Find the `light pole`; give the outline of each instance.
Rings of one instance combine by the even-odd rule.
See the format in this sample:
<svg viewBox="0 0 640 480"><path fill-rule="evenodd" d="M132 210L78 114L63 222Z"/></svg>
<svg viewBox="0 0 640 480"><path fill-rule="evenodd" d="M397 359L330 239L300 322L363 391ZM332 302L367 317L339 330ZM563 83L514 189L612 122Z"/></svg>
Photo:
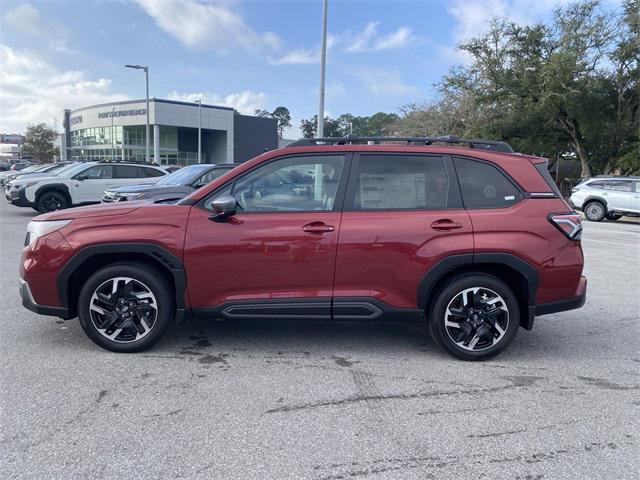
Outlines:
<svg viewBox="0 0 640 480"><path fill-rule="evenodd" d="M200 98L198 101L197 99L198 107L198 116L199 120L198 125L198 146L197 163L200 164L201 162L201 104L202 100Z"/></svg>
<svg viewBox="0 0 640 480"><path fill-rule="evenodd" d="M115 160L115 145L114 140L115 142L114 133L114 122L115 110L115 106L114 106L111 113L111 129L110 133L111 139L111 160Z"/></svg>
<svg viewBox="0 0 640 480"><path fill-rule="evenodd" d="M320 69L319 106L317 124L317 137L320 138L324 137L324 111L325 89L325 76L327 32L327 18L328 0L323 0L323 6L322 29ZM322 166L319 162L315 167L314 192L314 200L321 200L322 196L323 175L322 174Z"/></svg>
<svg viewBox="0 0 640 480"><path fill-rule="evenodd" d="M325 75L326 55L327 33L327 18L328 0L324 0L323 3L322 32L321 48L320 71L319 105L317 124L317 137L322 138L324 135L324 111L325 89Z"/></svg>
<svg viewBox="0 0 640 480"><path fill-rule="evenodd" d="M149 139L150 135L149 114L149 91L148 70L148 66L138 65L129 65L125 65L126 68L131 68L135 69L144 70L145 74L146 88L146 130L145 134L146 152L146 162L149 163L150 161L150 146Z"/></svg>

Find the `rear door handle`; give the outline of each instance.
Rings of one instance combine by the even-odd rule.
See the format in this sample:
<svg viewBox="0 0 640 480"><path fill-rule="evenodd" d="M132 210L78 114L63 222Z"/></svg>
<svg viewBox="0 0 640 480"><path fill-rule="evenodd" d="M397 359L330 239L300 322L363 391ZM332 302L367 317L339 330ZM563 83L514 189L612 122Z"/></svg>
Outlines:
<svg viewBox="0 0 640 480"><path fill-rule="evenodd" d="M442 219L432 222L430 225L431 228L438 231L445 231L462 228L463 226L462 224L454 222L449 219Z"/></svg>
<svg viewBox="0 0 640 480"><path fill-rule="evenodd" d="M336 231L334 226L325 224L324 222L316 221L317 222L312 222L303 226L302 229L304 232L318 234Z"/></svg>

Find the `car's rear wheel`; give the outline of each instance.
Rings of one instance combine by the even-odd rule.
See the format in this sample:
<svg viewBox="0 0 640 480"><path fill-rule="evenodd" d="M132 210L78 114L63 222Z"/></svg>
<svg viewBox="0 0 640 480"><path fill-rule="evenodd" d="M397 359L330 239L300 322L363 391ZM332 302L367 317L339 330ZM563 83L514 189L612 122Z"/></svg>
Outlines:
<svg viewBox="0 0 640 480"><path fill-rule="evenodd" d="M62 193L55 191L46 191L38 195L36 202L36 209L38 212L45 213L64 209L70 207L69 202L67 198Z"/></svg>
<svg viewBox="0 0 640 480"><path fill-rule="evenodd" d="M172 287L164 276L153 268L143 264L124 264L120 263L105 267L92 275L85 283L80 293L78 304L78 314L82 327L91 340L103 348L117 352L137 352L149 348L163 336L175 314Z"/></svg>
<svg viewBox="0 0 640 480"><path fill-rule="evenodd" d="M602 202L596 201L592 201L585 205L583 210L586 218L590 221L599 222L605 218L606 214L606 208Z"/></svg>
<svg viewBox="0 0 640 480"><path fill-rule="evenodd" d="M502 281L490 275L478 273L471 273L454 277L436 293L429 315L429 330L436 343L444 350L456 357L465 360L483 360L494 356L503 351L513 340L519 327L520 314L517 300L511 289Z"/></svg>

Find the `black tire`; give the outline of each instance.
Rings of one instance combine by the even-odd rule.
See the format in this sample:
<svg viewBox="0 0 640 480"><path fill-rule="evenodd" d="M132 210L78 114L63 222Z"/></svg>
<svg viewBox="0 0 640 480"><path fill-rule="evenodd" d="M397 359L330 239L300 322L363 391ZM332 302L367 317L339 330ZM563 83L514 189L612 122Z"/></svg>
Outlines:
<svg viewBox="0 0 640 480"><path fill-rule="evenodd" d="M90 276L81 289L78 301L78 314L81 326L90 339L101 347L114 352L130 353L142 351L151 347L164 335L175 316L175 303L173 289L167 278L154 268L142 263L116 263L103 268ZM113 324L120 327L121 333L113 339L106 338L110 330L106 329L102 333L95 322L100 321L106 321L112 319L91 311L92 299L103 285L110 289L108 282L117 277L125 277L134 280L128 283L122 280L116 283L126 291L129 283L143 286L152 294L154 303L156 307L153 322L149 322L148 329L140 339L130 339L135 331L128 320L121 317L126 314L115 313L113 304L106 306L111 309L109 315L113 314L119 319ZM135 316L131 317L131 321L135 320L141 325L136 307L130 307L130 312L136 310ZM118 329L113 326L111 332ZM119 288L117 295L121 293Z"/></svg>
<svg viewBox="0 0 640 480"><path fill-rule="evenodd" d="M518 301L512 290L501 280L491 275L480 273L466 273L451 278L435 292L428 314L428 326L430 334L438 346L458 359L475 361L488 359L504 351L513 340L519 328L520 316ZM470 304L478 303L478 308L490 313L499 310L495 306L504 304L507 309L506 313L498 312L496 317L490 317L488 313L482 313L479 318L472 320L472 314L466 312L462 315L467 319L458 323L466 329L446 327L445 320L454 318L446 314L448 308L460 298L461 292L477 288L479 289L477 294L471 293ZM482 340L477 341L478 350L473 350L474 346L469 350L469 345L463 347L454 341L451 335L460 334L464 337L472 335L474 331L482 335ZM483 301L486 292L494 293L502 299L492 307ZM477 321L479 326L476 330L466 322ZM500 323L501 333L493 326L497 319ZM494 336L499 336L499 340L494 340ZM461 311L453 306L453 310ZM486 317L487 321L480 323Z"/></svg>
<svg viewBox="0 0 640 480"><path fill-rule="evenodd" d="M69 208L70 204L66 196L58 191L50 190L51 191L46 191L39 194L36 200L36 204L35 209L41 213L45 213Z"/></svg>
<svg viewBox="0 0 640 480"><path fill-rule="evenodd" d="M605 205L599 201L595 200L589 202L584 206L583 211L587 220L595 222L599 222L603 220L607 214L607 210Z"/></svg>
<svg viewBox="0 0 640 480"><path fill-rule="evenodd" d="M616 221L622 218L623 215L622 214L618 214L610 213L606 215L606 219L610 221Z"/></svg>

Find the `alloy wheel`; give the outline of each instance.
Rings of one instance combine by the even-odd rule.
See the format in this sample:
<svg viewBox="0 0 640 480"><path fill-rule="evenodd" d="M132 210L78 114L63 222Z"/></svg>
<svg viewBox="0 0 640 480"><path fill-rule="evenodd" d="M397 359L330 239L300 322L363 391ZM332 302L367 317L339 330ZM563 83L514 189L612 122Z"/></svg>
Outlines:
<svg viewBox="0 0 640 480"><path fill-rule="evenodd" d="M447 306L444 318L445 329L451 341L464 350L477 352L491 348L502 340L506 333L509 323L509 311L505 300L495 291L482 287L472 287L464 290L455 295Z"/></svg>
<svg viewBox="0 0 640 480"><path fill-rule="evenodd" d="M587 206L585 213L588 219L592 220L601 219L604 214L604 209L599 203L593 202Z"/></svg>
<svg viewBox="0 0 640 480"><path fill-rule="evenodd" d="M52 211L60 210L62 207L62 203L58 197L54 196L48 196L43 202L43 204L46 210L47 211L51 212Z"/></svg>
<svg viewBox="0 0 640 480"><path fill-rule="evenodd" d="M137 341L149 334L156 323L158 312L157 302L155 296L147 286L138 280L128 277L115 277L104 282L95 289L90 301L89 311L91 320L96 330L107 339L121 343L127 343Z"/></svg>

